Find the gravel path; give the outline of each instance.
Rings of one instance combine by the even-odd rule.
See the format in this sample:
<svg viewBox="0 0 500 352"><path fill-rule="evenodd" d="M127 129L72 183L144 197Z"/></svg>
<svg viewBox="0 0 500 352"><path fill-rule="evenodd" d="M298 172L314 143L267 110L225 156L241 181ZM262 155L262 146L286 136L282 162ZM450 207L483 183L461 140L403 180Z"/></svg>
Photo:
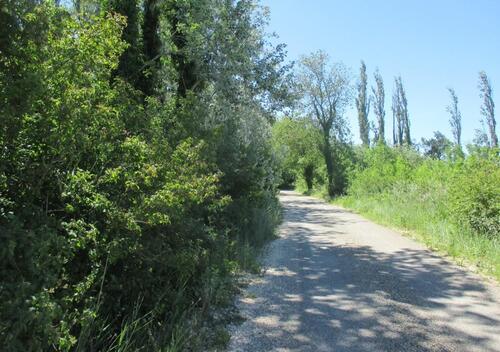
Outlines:
<svg viewBox="0 0 500 352"><path fill-rule="evenodd" d="M232 327L229 351L336 351L500 351L500 288L434 254L421 245L393 231L370 222L359 216L310 197L301 196L292 192L282 192L280 197L285 210L284 221L280 228L280 238L270 244L264 263L265 273L253 280L237 302L246 320L240 325Z"/></svg>

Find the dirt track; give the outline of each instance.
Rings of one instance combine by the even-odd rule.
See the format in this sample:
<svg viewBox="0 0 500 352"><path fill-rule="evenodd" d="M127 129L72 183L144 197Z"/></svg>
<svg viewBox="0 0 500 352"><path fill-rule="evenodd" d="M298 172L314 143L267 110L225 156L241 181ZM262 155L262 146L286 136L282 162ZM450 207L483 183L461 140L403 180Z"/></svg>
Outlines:
<svg viewBox="0 0 500 352"><path fill-rule="evenodd" d="M280 197L285 210L284 221L280 229L280 238L270 245L264 263L265 273L253 281L239 300L238 304L246 321L233 329L229 351L486 351L500 351L500 291L499 286L485 283L483 279L450 263L414 241L352 213L310 197L301 196L292 192L283 192Z"/></svg>

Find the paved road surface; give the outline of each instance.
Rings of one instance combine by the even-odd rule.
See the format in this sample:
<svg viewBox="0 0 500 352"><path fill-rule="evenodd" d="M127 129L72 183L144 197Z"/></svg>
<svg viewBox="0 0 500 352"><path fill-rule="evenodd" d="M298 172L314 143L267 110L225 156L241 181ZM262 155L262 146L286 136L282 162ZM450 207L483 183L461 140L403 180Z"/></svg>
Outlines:
<svg viewBox="0 0 500 352"><path fill-rule="evenodd" d="M423 246L388 229L372 223L363 218L310 197L301 196L292 192L283 192L280 197L285 210L284 221L280 229L280 238L270 245L264 264L266 272L251 283L237 303L247 321L233 328L229 351L235 351L448 351L500 351L500 289L498 285L488 284L476 275L469 273L427 250Z"/></svg>

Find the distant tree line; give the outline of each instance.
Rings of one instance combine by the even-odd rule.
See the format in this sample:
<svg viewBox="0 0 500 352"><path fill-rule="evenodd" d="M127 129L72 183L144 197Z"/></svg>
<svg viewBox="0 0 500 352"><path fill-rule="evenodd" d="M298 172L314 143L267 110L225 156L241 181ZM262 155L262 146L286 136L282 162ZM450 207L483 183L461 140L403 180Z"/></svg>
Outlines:
<svg viewBox="0 0 500 352"><path fill-rule="evenodd" d="M385 104L386 95L383 78L378 69L373 74L374 84L369 95L367 70L365 61L361 61L358 81L354 86L350 70L341 63L331 63L327 54L321 50L303 58L300 62L296 77L296 88L299 105L297 118L305 123L304 118L309 118L311 123L321 132L321 139L309 146L317 145L323 157L325 169L325 183L330 196L342 194L347 188L349 170L355 166L351 134L344 113L353 102L357 110L359 134L362 146L367 148L387 144L385 124L386 117ZM420 148L425 155L440 159L452 153L456 157L463 157L462 144L462 116L458 106L458 98L453 88L448 88L452 102L445 109L451 115L449 120L453 137L453 142L449 140L440 132L435 132L433 137L428 139L422 138L420 144L412 140L411 125L407 94L401 76L396 76L394 80L394 86L392 94L392 147ZM475 142L475 146L487 146L493 148L498 147L494 106L491 84L485 73L481 72L479 76L479 86L480 96L483 101L480 111L483 117L483 124L487 125L488 133L479 129ZM309 165L307 188L311 191L313 174L322 168ZM290 122L287 126L289 134L293 134L293 126ZM371 110L375 116L374 122L368 117ZM286 138L281 141L286 144Z"/></svg>
<svg viewBox="0 0 500 352"><path fill-rule="evenodd" d="M373 143L385 143L385 94L383 80L378 70L374 72L375 87L372 87L372 96L368 97L366 92L367 86L366 64L362 60L360 68L360 73L357 88L356 106L358 115L359 133L362 144L366 146L370 145L369 133L373 132ZM395 80L392 101L393 146L412 145L410 122L407 99L401 76L397 76ZM483 117L482 123L486 126L488 131L478 131L479 137L478 142L493 147L498 147L498 138L496 132L495 106L493 101L491 84L485 72L481 71L479 75L479 85L480 96L483 101L480 110ZM461 137L462 131L461 122L462 116L458 106L458 98L454 89L448 88L452 102L446 109L450 115L450 124L455 146L461 147ZM370 110L369 108L371 101L374 106L373 110L376 116L376 125L371 130L368 115ZM438 134L440 141L443 134Z"/></svg>

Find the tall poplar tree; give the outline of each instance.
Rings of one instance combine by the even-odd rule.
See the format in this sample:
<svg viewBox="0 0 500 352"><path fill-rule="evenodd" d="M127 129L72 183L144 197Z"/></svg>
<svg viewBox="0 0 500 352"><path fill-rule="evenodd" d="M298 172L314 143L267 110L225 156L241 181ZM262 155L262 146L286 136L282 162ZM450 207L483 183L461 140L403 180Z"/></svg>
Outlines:
<svg viewBox="0 0 500 352"><path fill-rule="evenodd" d="M410 123L408 110L407 103L406 93L400 76L395 77L395 86L393 96L392 108L393 114L393 137L394 145L411 145Z"/></svg>
<svg viewBox="0 0 500 352"><path fill-rule="evenodd" d="M364 146L369 146L370 142L369 137L369 130L370 128L368 118L369 110L370 106L370 102L369 98L367 94L367 81L366 66L364 62L365 61L361 61L360 74L359 80L357 86L357 90L358 94L356 98L356 105L358 113L358 117L360 138Z"/></svg>
<svg viewBox="0 0 500 352"><path fill-rule="evenodd" d="M447 88L450 94L451 100L451 105L447 106L447 110L451 115L449 120L455 144L460 147L461 145L461 134L462 130L461 121L461 113L458 107L458 98L454 89L452 88Z"/></svg>
<svg viewBox="0 0 500 352"><path fill-rule="evenodd" d="M376 142L385 144L385 94L383 80L378 68L374 74L376 84L376 88L372 86L373 101L375 114L377 117L378 126L377 124L377 138Z"/></svg>
<svg viewBox="0 0 500 352"><path fill-rule="evenodd" d="M483 70L479 74L479 84L480 96L483 101L481 108L481 114L484 118L489 131L489 145L492 147L498 147L498 138L496 134L496 130L495 107L492 95L492 89L491 84L487 75Z"/></svg>
<svg viewBox="0 0 500 352"><path fill-rule="evenodd" d="M403 85L401 76L396 78L398 90L400 109L401 117L401 121L403 133L403 144L411 145L410 123L409 116L407 99L405 90Z"/></svg>
<svg viewBox="0 0 500 352"><path fill-rule="evenodd" d="M401 108L400 99L396 85L392 97L392 103L393 125L393 145L401 145L403 140L403 131L401 117Z"/></svg>

